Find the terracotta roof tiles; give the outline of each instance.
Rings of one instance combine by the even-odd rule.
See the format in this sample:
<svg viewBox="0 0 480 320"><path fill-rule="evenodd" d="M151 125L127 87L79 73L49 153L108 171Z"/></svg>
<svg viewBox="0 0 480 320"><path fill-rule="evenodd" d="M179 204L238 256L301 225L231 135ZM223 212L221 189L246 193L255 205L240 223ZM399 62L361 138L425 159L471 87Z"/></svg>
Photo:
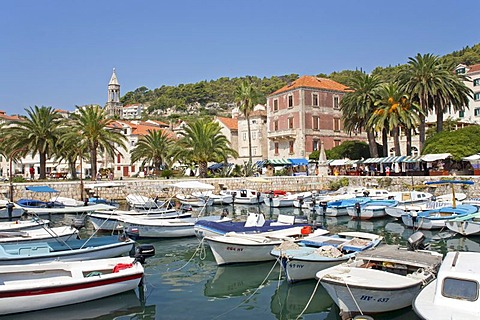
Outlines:
<svg viewBox="0 0 480 320"><path fill-rule="evenodd" d="M219 116L215 117L221 122L228 128L231 130L238 130L238 119L222 117L217 117Z"/></svg>
<svg viewBox="0 0 480 320"><path fill-rule="evenodd" d="M340 91L347 91L347 87L337 82L330 79L311 76L302 76L302 77L272 93L271 95L275 95L284 92L300 88L310 88L327 90Z"/></svg>

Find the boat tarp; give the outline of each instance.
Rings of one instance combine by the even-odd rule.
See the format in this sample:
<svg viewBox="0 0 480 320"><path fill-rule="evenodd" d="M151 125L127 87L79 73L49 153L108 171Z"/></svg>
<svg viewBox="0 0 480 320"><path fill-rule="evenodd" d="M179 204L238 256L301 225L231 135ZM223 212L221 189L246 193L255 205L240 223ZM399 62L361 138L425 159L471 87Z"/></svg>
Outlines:
<svg viewBox="0 0 480 320"><path fill-rule="evenodd" d="M28 186L27 185L26 190L34 192L38 192L53 193L58 193L60 192L48 186Z"/></svg>
<svg viewBox="0 0 480 320"><path fill-rule="evenodd" d="M467 180L441 180L437 181L428 181L424 183L427 185L444 184L464 184L473 185L474 183L473 181Z"/></svg>

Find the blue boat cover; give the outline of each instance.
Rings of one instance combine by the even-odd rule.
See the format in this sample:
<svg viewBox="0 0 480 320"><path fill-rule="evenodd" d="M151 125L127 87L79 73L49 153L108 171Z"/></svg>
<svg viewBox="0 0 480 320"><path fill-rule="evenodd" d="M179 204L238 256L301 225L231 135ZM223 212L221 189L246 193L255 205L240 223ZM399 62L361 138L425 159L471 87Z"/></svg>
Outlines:
<svg viewBox="0 0 480 320"><path fill-rule="evenodd" d="M437 181L429 181L424 183L428 185L439 184L464 184L473 185L474 183L473 181L467 180L441 180Z"/></svg>
<svg viewBox="0 0 480 320"><path fill-rule="evenodd" d="M48 192L53 193L60 192L50 187L46 186L28 186L27 185L26 190L34 192Z"/></svg>

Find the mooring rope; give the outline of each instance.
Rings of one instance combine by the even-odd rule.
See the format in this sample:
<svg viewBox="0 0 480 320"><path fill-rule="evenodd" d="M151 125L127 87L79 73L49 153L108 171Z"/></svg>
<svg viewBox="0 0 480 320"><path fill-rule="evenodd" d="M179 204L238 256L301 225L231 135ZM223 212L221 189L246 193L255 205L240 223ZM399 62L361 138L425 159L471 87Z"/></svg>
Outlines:
<svg viewBox="0 0 480 320"><path fill-rule="evenodd" d="M197 254L199 252L201 252L202 255L205 251L205 249L203 245L204 239L202 238L200 242L195 251L191 257L184 265L179 268L173 270L167 269L168 272L175 272L180 270L187 266L193 259Z"/></svg>
<svg viewBox="0 0 480 320"><path fill-rule="evenodd" d="M320 283L320 279L318 279L317 283L306 305L299 315L297 316L296 320L300 319L301 315L302 317L305 311L306 311L310 304L313 299L314 296L317 290Z"/></svg>
<svg viewBox="0 0 480 320"><path fill-rule="evenodd" d="M346 286L356 306L362 316L364 315L353 294L346 281L342 277L342 279Z"/></svg>
<svg viewBox="0 0 480 320"><path fill-rule="evenodd" d="M271 274L276 266L276 265L278 261L276 259L274 264L270 270L267 275L261 283L258 288L256 288L252 294L251 294L244 300L236 306L229 310L213 318L213 319L217 319L233 311L238 308L242 305L250 300L258 291L268 279Z"/></svg>

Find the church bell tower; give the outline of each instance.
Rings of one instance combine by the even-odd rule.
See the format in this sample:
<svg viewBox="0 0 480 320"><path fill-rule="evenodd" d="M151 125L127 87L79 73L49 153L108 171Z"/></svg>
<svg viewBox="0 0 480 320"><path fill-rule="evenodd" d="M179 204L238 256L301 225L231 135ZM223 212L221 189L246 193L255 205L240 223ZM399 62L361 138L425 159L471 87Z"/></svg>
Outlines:
<svg viewBox="0 0 480 320"><path fill-rule="evenodd" d="M108 98L106 106L106 112L109 117L115 117L121 119L123 115L123 106L120 100L120 85L117 78L115 68L114 69L110 81L108 85Z"/></svg>

